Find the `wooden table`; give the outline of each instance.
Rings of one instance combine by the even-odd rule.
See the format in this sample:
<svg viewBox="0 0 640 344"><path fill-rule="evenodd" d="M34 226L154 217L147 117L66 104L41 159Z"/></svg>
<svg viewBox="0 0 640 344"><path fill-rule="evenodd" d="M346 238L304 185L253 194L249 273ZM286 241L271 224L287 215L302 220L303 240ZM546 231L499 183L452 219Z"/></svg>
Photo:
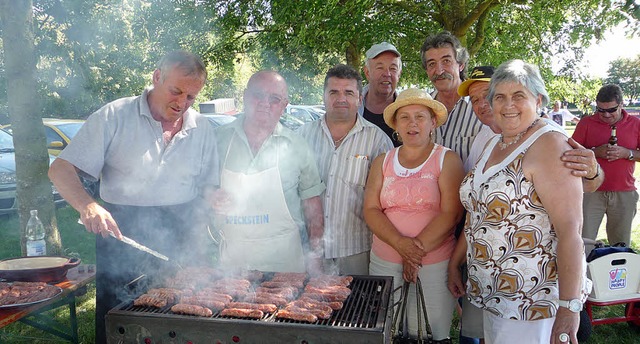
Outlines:
<svg viewBox="0 0 640 344"><path fill-rule="evenodd" d="M86 285L95 279L95 265L87 265L83 264L69 270L65 280L55 285L63 289L62 293L49 300L28 306L15 308L0 309L0 328L4 327L17 321L19 321L74 343L78 343L77 323L76 312L76 296L80 296L86 294ZM51 317L42 313L64 306L68 306L70 311L70 327L56 321Z"/></svg>

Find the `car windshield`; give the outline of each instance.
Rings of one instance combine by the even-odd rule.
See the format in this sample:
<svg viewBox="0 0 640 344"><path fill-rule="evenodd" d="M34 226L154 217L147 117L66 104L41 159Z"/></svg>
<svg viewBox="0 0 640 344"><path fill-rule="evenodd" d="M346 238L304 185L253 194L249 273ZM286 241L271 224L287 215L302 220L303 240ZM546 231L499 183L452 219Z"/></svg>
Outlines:
<svg viewBox="0 0 640 344"><path fill-rule="evenodd" d="M83 122L73 122L75 123L71 123L59 124L55 126L70 139L74 137L79 130L83 124Z"/></svg>
<svg viewBox="0 0 640 344"><path fill-rule="evenodd" d="M10 151L14 151L14 147L13 140L12 136L4 130L0 130L0 151L5 151L3 152Z"/></svg>

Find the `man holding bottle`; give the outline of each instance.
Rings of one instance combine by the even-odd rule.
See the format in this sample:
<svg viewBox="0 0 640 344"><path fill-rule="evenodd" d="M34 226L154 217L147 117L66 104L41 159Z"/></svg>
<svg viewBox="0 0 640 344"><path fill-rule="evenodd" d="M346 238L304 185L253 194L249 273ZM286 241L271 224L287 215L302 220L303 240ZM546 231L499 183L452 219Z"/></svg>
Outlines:
<svg viewBox="0 0 640 344"><path fill-rule="evenodd" d="M628 246L630 242L631 225L636 212L638 197L635 185L635 179L633 175L636 161L640 161L640 154L637 150L640 146L640 119L630 116L623 108L623 97L621 88L613 83L602 87L599 91L596 98L596 110L593 115L583 118L578 124L573 135L576 141L586 147L591 147L605 175L603 183L595 193L584 193L583 206L583 237L595 240L604 214L608 215L606 227L608 242L612 244L623 242ZM615 143L612 139L612 133L617 138Z"/></svg>

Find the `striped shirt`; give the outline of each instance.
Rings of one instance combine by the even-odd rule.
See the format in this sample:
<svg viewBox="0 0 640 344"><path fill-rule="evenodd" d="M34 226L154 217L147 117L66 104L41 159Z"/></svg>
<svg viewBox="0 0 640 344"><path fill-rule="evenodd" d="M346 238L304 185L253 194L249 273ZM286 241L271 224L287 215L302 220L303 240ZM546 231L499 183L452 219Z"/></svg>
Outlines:
<svg viewBox="0 0 640 344"><path fill-rule="evenodd" d="M470 98L467 96L460 98L449 114L448 118L445 124L435 130L435 142L448 148L459 154L464 164L470 152L474 140L483 125L474 114ZM438 91L436 90L430 95L435 99Z"/></svg>
<svg viewBox="0 0 640 344"><path fill-rule="evenodd" d="M326 183L326 190L322 196L324 211L324 241L325 259L344 257L365 252L371 249L372 235L364 220L363 214L364 188L371 163L375 157L393 148L393 144L387 135L378 127L358 115L355 124L337 149L336 148L325 120L322 119L307 123L297 131L305 137L316 157L316 161L321 178Z"/></svg>

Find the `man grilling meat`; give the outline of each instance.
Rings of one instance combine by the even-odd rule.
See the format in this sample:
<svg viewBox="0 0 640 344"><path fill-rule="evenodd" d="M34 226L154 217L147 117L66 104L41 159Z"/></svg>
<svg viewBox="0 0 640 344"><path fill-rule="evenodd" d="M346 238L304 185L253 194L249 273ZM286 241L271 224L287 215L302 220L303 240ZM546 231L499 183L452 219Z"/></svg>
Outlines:
<svg viewBox="0 0 640 344"><path fill-rule="evenodd" d="M278 122L288 103L287 85L282 76L273 71L260 71L251 76L243 96L245 111L236 121L216 129L221 171L221 193L213 207L223 211L216 224L222 233L220 260L222 267L283 272L304 272L306 268L303 251L303 242L308 242L314 255L313 264L318 267L322 250L323 220L322 204L319 196L326 188L320 179L313 154L304 139Z"/></svg>
<svg viewBox="0 0 640 344"><path fill-rule="evenodd" d="M96 343L106 343L105 313L128 297L123 286L139 276L162 277L161 267L166 267L166 262L130 247L108 236L113 234L117 239L124 235L167 255L173 260L187 252L193 257L198 251L197 244L205 242L198 235L205 232L200 220L201 194L219 183L217 150L213 129L206 118L190 108L205 82L207 74L204 64L196 55L182 51L168 53L162 58L153 74L153 87L144 90L141 96L119 99L106 105L91 115L73 140L52 164L49 171L49 177L61 194L80 214L81 219L88 231L101 235L96 237ZM104 202L104 207L85 192L79 178L79 174L101 179L100 195Z"/></svg>

